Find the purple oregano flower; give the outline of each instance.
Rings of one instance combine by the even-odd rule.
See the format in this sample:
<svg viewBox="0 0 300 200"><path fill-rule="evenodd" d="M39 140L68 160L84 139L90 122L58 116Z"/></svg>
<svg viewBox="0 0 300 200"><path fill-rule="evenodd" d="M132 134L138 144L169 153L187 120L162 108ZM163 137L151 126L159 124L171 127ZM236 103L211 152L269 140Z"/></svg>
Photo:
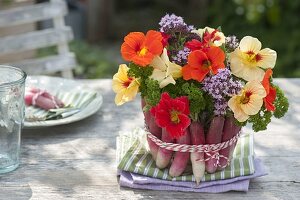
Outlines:
<svg viewBox="0 0 300 200"><path fill-rule="evenodd" d="M188 55L190 54L190 49L186 47L185 46L183 50L179 50L176 55L172 56L172 60L177 64L182 66L186 64L187 64Z"/></svg>
<svg viewBox="0 0 300 200"><path fill-rule="evenodd" d="M239 45L239 42L236 36L232 35L233 36L229 36L225 38L225 44L226 48L230 50L230 51L234 51Z"/></svg>
<svg viewBox="0 0 300 200"><path fill-rule="evenodd" d="M159 21L160 28L160 32L168 33L168 34L176 32L187 33L191 32L194 28L193 26L189 26L184 22L183 18L174 14L166 14L163 18L162 16L160 23Z"/></svg>
<svg viewBox="0 0 300 200"><path fill-rule="evenodd" d="M214 100L214 109L215 107L214 114L217 115L224 115L228 106L227 103L228 102L226 98L231 96L236 95L241 91L242 86L241 82L232 78L231 73L229 69L225 68L226 69L219 69L217 74L213 76L209 76L204 79L202 83L203 83L203 90L207 92L211 95Z"/></svg>

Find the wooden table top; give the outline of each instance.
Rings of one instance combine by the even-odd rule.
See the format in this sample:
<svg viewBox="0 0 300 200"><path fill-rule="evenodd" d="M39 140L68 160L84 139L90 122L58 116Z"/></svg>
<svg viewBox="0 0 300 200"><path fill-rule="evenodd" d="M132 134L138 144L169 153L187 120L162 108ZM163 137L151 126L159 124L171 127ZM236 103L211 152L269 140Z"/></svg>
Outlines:
<svg viewBox="0 0 300 200"><path fill-rule="evenodd" d="M220 194L186 193L180 192L153 191L119 188L116 172L115 154L116 148L116 137L119 131L126 131L143 126L143 117L140 107L140 99L138 98L133 102L128 103L120 107L114 105L114 94L111 88L111 80L103 79L99 80L82 80L82 82L100 91L104 98L104 103L100 110L94 115L81 121L72 124L40 129L22 130L21 164L17 170L0 176L0 199L89 199L182 199L215 199L219 198L223 200L248 199L300 199L300 91L300 79L275 79L286 93L290 102L290 108L288 114L280 120L274 119L266 131L255 133L255 152L264 162L269 175L251 180L249 192L231 192ZM251 131L246 126L245 131Z"/></svg>

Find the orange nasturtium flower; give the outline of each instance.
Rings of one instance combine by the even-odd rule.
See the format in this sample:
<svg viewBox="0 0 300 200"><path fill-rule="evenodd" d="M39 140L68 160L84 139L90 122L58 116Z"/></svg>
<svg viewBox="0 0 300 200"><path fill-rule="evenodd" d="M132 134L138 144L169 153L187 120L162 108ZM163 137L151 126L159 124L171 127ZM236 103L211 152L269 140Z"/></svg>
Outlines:
<svg viewBox="0 0 300 200"><path fill-rule="evenodd" d="M113 77L112 87L114 91L116 94L115 100L115 104L119 106L120 105L124 104L125 102L132 101L135 97L139 89L139 83L137 79L128 76L128 69L129 69L126 64L121 64L119 67L118 71Z"/></svg>
<svg viewBox="0 0 300 200"><path fill-rule="evenodd" d="M223 51L218 47L210 47L207 52L200 50L193 51L189 56L188 59L188 64L186 65L182 68L182 72L184 80L188 80L192 79L201 82L209 72L210 72L214 74L218 73L218 69L224 68L225 66L224 62L225 58L225 55Z"/></svg>
<svg viewBox="0 0 300 200"><path fill-rule="evenodd" d="M261 108L263 103L263 99L266 95L266 92L262 84L257 80L253 80L249 82L248 82L240 92L239 94L234 96L228 101L228 105L233 112L234 113L234 117L240 122L244 122L248 119L250 115L254 115L258 113Z"/></svg>
<svg viewBox="0 0 300 200"><path fill-rule="evenodd" d="M256 38L249 36L245 36L240 42L239 47L235 49L235 51L231 53L229 58L231 71L236 76L242 78L247 81L253 80L257 80L262 81L265 73L263 69L274 68L276 62L277 54L274 50L267 48L261 49L261 42Z"/></svg>
<svg viewBox="0 0 300 200"><path fill-rule="evenodd" d="M270 111L275 111L274 100L275 102L276 96L276 89L274 87L270 86L270 77L272 76L273 72L271 69L268 69L265 73L262 83L266 91L267 96L264 99L264 104L267 110Z"/></svg>
<svg viewBox="0 0 300 200"><path fill-rule="evenodd" d="M132 62L143 67L149 64L150 64L154 57L154 56L159 55L162 53L163 47L163 43L162 45L163 38L160 32L154 31L155 30L149 30L145 36L144 33L140 32L132 32L127 35L124 39L124 42L121 47L121 53L124 60Z"/></svg>

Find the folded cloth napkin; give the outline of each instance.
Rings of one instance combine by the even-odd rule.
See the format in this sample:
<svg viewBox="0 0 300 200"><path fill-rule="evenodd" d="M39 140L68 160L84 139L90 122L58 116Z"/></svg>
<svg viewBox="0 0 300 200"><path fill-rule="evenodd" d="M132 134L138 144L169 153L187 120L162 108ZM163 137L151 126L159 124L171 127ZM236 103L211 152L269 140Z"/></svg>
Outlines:
<svg viewBox="0 0 300 200"><path fill-rule="evenodd" d="M75 114L88 105L93 99L97 97L97 92L91 91L84 91L74 90L69 92L61 91L59 91L54 95L64 103L65 107L61 108L46 110L32 106L26 106L25 115L26 122L27 121L42 121L46 120L55 119L65 118Z"/></svg>
<svg viewBox="0 0 300 200"><path fill-rule="evenodd" d="M258 158L254 160L255 169L255 173L251 175L247 176L241 176L229 179L215 181L201 182L199 186L196 185L195 182L187 181L171 181L154 178L144 176L137 174L124 171L120 171L120 179L119 184L123 187L128 187L138 189L161 190L175 191L192 192L220 193L230 191L242 191L246 192L248 191L250 179L266 175L266 173L262 163Z"/></svg>
<svg viewBox="0 0 300 200"><path fill-rule="evenodd" d="M142 175L159 179L175 181L195 181L190 165L183 175L178 177L172 177L168 175L168 169L161 170L157 168L155 164L149 151L146 139L146 132L141 129L136 129L134 132L120 133L120 135L117 139L117 156L118 170L130 172ZM211 174L206 173L200 182L208 181L229 179L242 176L247 176L253 174L255 169L254 166L253 135L251 134L242 134L236 146L230 166L226 167L225 170L221 171Z"/></svg>

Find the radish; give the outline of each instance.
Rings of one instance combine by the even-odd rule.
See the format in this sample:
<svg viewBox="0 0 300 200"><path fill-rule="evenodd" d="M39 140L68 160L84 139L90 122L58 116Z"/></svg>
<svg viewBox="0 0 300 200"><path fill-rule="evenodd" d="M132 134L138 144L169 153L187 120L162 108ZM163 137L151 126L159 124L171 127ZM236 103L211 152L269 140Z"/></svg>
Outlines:
<svg viewBox="0 0 300 200"><path fill-rule="evenodd" d="M43 109L48 110L52 109L57 108L57 105L53 100L40 95L35 99L35 102L33 102L33 98L34 98L36 94L31 93L27 93L24 98L25 100L26 105L33 105L39 107Z"/></svg>
<svg viewBox="0 0 300 200"><path fill-rule="evenodd" d="M143 110L146 105L146 103L144 99L142 97L141 101L141 105L144 116L145 125L148 130L149 130L149 128L151 113L148 111L144 112L146 111Z"/></svg>
<svg viewBox="0 0 300 200"><path fill-rule="evenodd" d="M201 179L204 175L205 171L205 169L204 152L192 152L190 156L191 158L193 174L195 178L197 185L199 185ZM205 138L204 129L201 123L196 121L193 121L190 126L189 128L191 136L191 143L192 145L196 145L205 144Z"/></svg>
<svg viewBox="0 0 300 200"><path fill-rule="evenodd" d="M30 92L35 94L37 93L41 93L40 95L47 98L52 100L53 101L57 104L59 108L64 107L64 103L55 96L51 95L49 92L36 88L30 88L29 92L30 90Z"/></svg>
<svg viewBox="0 0 300 200"><path fill-rule="evenodd" d="M145 120L145 124L148 129L148 131L154 135L159 139L161 139L162 129L156 125L155 120L155 119L151 114L149 111L144 112L143 110ZM152 155L153 160L156 160L156 158L158 150L159 147L149 138L147 136L147 139L151 155ZM146 104L146 103L143 98L141 102L142 110Z"/></svg>
<svg viewBox="0 0 300 200"><path fill-rule="evenodd" d="M147 129L148 127L149 132L156 136L159 139L161 139L162 129L158 126L157 125L155 121L155 117L151 115L150 111L143 111L144 115L145 122ZM142 108L143 110L146 104L145 100L143 98L141 102Z"/></svg>
<svg viewBox="0 0 300 200"><path fill-rule="evenodd" d="M150 117L149 125L148 128L150 133L151 133L159 139L161 139L162 133L162 129L156 125L155 119L148 110L148 113ZM151 139L147 137L147 139L150 150L153 160L156 160L157 154L159 148ZM146 117L145 118L146 120Z"/></svg>
<svg viewBox="0 0 300 200"><path fill-rule="evenodd" d="M167 167L172 157L173 151L165 149L166 148L159 148L157 153L156 162L156 166L161 169ZM173 140L170 135L166 130L164 127L162 130L162 136L161 140L164 142L172 143L173 141Z"/></svg>
<svg viewBox="0 0 300 200"><path fill-rule="evenodd" d="M206 144L215 144L220 143L222 139L222 135L225 118L222 116L215 116L212 120L210 124L210 126L208 132L206 136ZM209 173L214 173L217 169L217 159L213 158L211 158L207 161L206 162L206 171ZM209 151L211 152L208 152L211 156L217 152ZM209 157L206 153L205 156L207 158Z"/></svg>
<svg viewBox="0 0 300 200"><path fill-rule="evenodd" d="M241 130L241 127L236 125L234 122L235 120L233 116L229 116L231 117L226 117L223 130L222 142L224 142L231 139L233 137ZM224 169L228 164L230 162L232 153L234 149L236 143L235 143L226 148L219 151L219 154L228 158L228 160L227 160L223 158L220 159L220 166L217 168L220 170ZM232 152L231 151L232 149Z"/></svg>
<svg viewBox="0 0 300 200"><path fill-rule="evenodd" d="M190 157L190 153L188 152L181 152L177 151L179 152L175 152L174 159L170 167L169 171L169 175L173 177L180 176L184 171L186 167ZM186 129L184 135L177 139L177 143L180 144L190 144L191 137L188 129Z"/></svg>
<svg viewBox="0 0 300 200"><path fill-rule="evenodd" d="M232 156L237 143L237 141L230 146L229 157L228 157L230 161L232 158ZM235 128L234 130L235 134L235 135L239 133L241 130L241 126L235 125L234 124Z"/></svg>
<svg viewBox="0 0 300 200"><path fill-rule="evenodd" d="M152 114L148 111L150 116L149 125L149 132L156 136L159 139L161 139L162 135L162 128L161 128L156 124L155 117L151 115Z"/></svg>
<svg viewBox="0 0 300 200"><path fill-rule="evenodd" d="M24 97L25 103L27 106L33 105L32 104L32 99L34 95L35 94L28 92L30 93L26 93Z"/></svg>

